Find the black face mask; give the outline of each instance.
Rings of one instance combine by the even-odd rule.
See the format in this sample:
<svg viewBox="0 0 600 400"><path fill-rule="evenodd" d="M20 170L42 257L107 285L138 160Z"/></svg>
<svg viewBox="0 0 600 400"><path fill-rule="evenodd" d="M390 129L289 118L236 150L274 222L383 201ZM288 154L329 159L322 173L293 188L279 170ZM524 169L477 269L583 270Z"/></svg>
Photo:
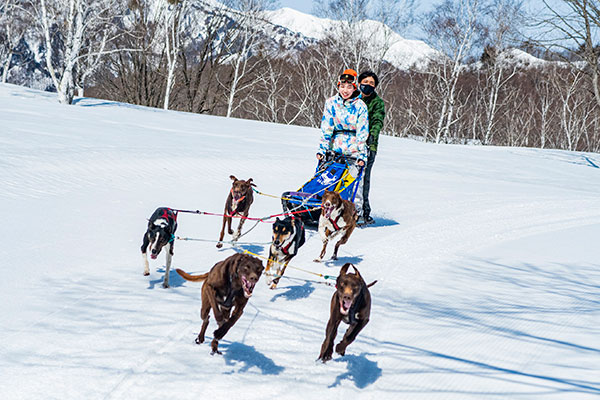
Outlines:
<svg viewBox="0 0 600 400"><path fill-rule="evenodd" d="M374 93L375 89L373 86L365 84L360 84L360 90L365 96L369 96Z"/></svg>

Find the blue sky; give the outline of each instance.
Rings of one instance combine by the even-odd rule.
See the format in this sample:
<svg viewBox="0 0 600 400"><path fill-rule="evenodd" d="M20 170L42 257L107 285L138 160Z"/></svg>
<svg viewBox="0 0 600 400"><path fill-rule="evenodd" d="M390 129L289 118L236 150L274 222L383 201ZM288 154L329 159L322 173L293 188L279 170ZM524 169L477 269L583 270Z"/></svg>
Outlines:
<svg viewBox="0 0 600 400"><path fill-rule="evenodd" d="M310 14L313 10L313 0L279 0L279 7L289 7ZM415 0L417 7L416 13L422 13L430 11L434 5L439 3L443 0ZM525 8L527 10L534 16L539 13L543 6L542 2L539 0L524 0ZM420 37L422 34L418 26L413 26L415 27L409 28L404 33L405 37L416 39L423 39ZM548 0L548 4L555 6L563 4L564 5L562 0Z"/></svg>
<svg viewBox="0 0 600 400"><path fill-rule="evenodd" d="M313 0L279 0L280 7L286 7L293 8L300 11L307 13L311 13L313 8ZM440 0L421 0L414 2L417 4L418 12L429 11L432 6L442 1ZM525 0L524 2L528 8L541 7L541 1L537 0ZM560 0L550 0L548 4L553 4L555 5L563 2Z"/></svg>

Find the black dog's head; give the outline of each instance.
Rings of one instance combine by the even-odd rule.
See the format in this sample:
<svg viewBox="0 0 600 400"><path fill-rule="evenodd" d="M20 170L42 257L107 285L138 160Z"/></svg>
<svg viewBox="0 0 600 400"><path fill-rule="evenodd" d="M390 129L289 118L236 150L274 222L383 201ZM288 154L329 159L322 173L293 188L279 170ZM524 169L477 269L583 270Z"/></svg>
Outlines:
<svg viewBox="0 0 600 400"><path fill-rule="evenodd" d="M238 275L246 298L251 298L255 286L261 275L264 269L261 259L245 254L239 254L239 259L236 266L237 277Z"/></svg>
<svg viewBox="0 0 600 400"><path fill-rule="evenodd" d="M230 178L233 181L232 186L231 193L233 201L236 202L248 194L252 190L252 186L257 186L251 182L254 180L251 177L247 180L238 180L235 176L231 175Z"/></svg>
<svg viewBox="0 0 600 400"><path fill-rule="evenodd" d="M149 221L147 233L146 234L149 241L149 245L150 255L152 259L156 259L163 247L172 241L174 237L173 227L167 218L161 218L163 217L152 220Z"/></svg>
<svg viewBox="0 0 600 400"><path fill-rule="evenodd" d="M336 282L337 293L339 301L340 313L347 316L350 310L357 300L364 286L364 282L360 274L354 265L350 263L346 263L342 268ZM351 265L356 272L352 274L347 273L348 269Z"/></svg>
<svg viewBox="0 0 600 400"><path fill-rule="evenodd" d="M281 221L278 217L273 224L273 230L272 243L276 249L280 249L282 244L289 238L293 231L293 221L291 217L287 217Z"/></svg>

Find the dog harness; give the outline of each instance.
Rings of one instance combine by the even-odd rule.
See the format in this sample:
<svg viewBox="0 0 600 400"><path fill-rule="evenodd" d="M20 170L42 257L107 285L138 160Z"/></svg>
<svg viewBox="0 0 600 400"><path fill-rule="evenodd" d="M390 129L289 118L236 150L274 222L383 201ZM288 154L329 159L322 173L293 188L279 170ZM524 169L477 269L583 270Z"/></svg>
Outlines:
<svg viewBox="0 0 600 400"><path fill-rule="evenodd" d="M341 229L338 225L337 223L342 215L342 213L340 213L335 220L334 220L330 218L332 217L328 218L331 223L336 231L337 231Z"/></svg>
<svg viewBox="0 0 600 400"><path fill-rule="evenodd" d="M168 220L170 219L176 222L177 220L177 212L169 208L164 208L163 211L163 215L162 213L161 218L164 218Z"/></svg>
<svg viewBox="0 0 600 400"><path fill-rule="evenodd" d="M292 236L293 240L290 241L286 246L281 248L282 253L285 255L290 255L289 252L290 246L300 240L302 233L304 229L304 225L301 225L301 227L300 234L296 234L296 227L295 218L292 218L292 222L294 229L293 235Z"/></svg>
<svg viewBox="0 0 600 400"><path fill-rule="evenodd" d="M351 325L356 323L357 322L357 318L358 312L355 310L359 310L362 305L364 301L364 299L365 283L363 282L361 289L354 303L351 307L348 313L349 324Z"/></svg>

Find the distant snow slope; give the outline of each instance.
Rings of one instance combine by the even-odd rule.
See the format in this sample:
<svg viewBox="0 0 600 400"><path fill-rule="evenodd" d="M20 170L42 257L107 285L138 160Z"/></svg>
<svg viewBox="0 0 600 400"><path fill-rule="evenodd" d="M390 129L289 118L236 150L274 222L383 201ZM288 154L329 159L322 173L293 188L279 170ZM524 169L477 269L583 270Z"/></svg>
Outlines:
<svg viewBox="0 0 600 400"><path fill-rule="evenodd" d="M3 275L0 286L0 399L376 399L591 399L600 397L599 293L600 281L597 241L600 231L600 155L546 150L429 144L383 136L373 172L371 200L378 225L355 231L335 262L313 263L322 243L313 229L276 291L268 290L263 276L242 317L222 341L223 356L210 356L210 344L193 344L199 329L200 285L184 281L173 272L170 289L162 289L164 256L151 264L151 275L145 278L139 249L148 218L158 205L221 213L230 185L229 175L253 179L262 193L277 195L300 186L313 173L319 132L314 129L165 111L88 98L77 99L74 106L59 105L53 94L0 84L0 201L2 205L0 257ZM315 361L324 337L332 289L317 274L336 275L345 262L353 262L368 282L375 280L371 320L345 354L324 365ZM226 246L218 251L212 241L176 241L174 266L193 273L207 272L214 263L242 249L267 256L271 225L247 223L241 249ZM205 240L216 240L221 221L218 217L180 214L178 235ZM250 214L255 218L281 212L280 200L257 195ZM210 341L215 326L213 318L206 335ZM340 326L338 341L347 327Z"/></svg>
<svg viewBox="0 0 600 400"><path fill-rule="evenodd" d="M437 53L423 41L406 39L386 26L379 22L371 20L365 20L356 25L356 30L363 32L365 37L374 38L380 47L389 48L385 54L384 59L399 68L404 70L414 66L423 67ZM266 12L267 18L271 23L284 27L291 31L299 33L307 38L322 40L325 36L327 31L334 28L339 22L331 19L318 17L288 8L283 8Z"/></svg>

